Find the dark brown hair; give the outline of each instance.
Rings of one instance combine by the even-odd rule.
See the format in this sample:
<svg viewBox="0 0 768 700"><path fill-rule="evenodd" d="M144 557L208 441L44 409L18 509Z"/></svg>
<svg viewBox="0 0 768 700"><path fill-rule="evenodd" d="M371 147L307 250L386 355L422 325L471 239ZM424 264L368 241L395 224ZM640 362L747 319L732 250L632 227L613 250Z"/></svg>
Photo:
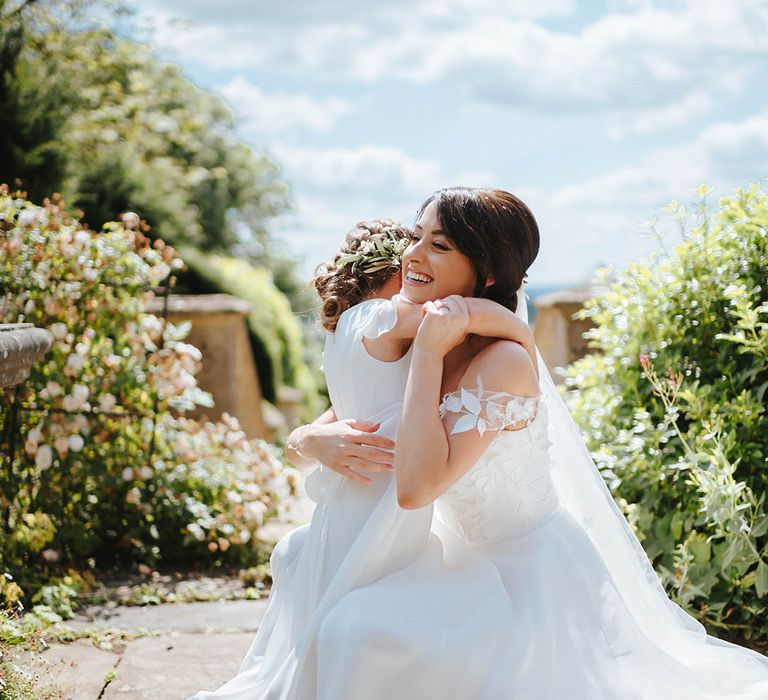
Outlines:
<svg viewBox="0 0 768 700"><path fill-rule="evenodd" d="M354 268L350 265L337 265L342 256L356 252L363 243L377 236L387 235L405 239L410 238L411 230L396 221L388 219L374 219L360 222L346 234L345 243L332 262L320 265L312 282L322 301L321 316L321 323L326 330L333 332L342 313L376 292L392 277L400 271L399 262L393 261L393 265L367 273L362 267Z"/></svg>
<svg viewBox="0 0 768 700"><path fill-rule="evenodd" d="M491 299L515 311L517 303L516 293L538 253L540 244L539 230L532 212L519 198L503 190L480 188L452 187L436 191L420 207L418 218L432 201L437 202L437 215L441 228L457 250L470 260L477 274L476 296ZM491 285L487 285L488 280L493 280Z"/></svg>

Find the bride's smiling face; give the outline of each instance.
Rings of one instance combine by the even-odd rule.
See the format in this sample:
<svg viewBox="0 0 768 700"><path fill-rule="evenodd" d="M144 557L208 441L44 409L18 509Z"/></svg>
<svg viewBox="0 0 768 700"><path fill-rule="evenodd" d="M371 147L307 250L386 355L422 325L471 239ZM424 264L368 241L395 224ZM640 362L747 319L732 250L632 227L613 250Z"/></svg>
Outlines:
<svg viewBox="0 0 768 700"><path fill-rule="evenodd" d="M422 303L456 294L464 296L473 296L477 279L473 265L467 257L458 251L442 230L438 217L437 202L433 201L424 210L414 228L409 246L404 252L402 262L402 288L400 293L409 300L415 303Z"/></svg>

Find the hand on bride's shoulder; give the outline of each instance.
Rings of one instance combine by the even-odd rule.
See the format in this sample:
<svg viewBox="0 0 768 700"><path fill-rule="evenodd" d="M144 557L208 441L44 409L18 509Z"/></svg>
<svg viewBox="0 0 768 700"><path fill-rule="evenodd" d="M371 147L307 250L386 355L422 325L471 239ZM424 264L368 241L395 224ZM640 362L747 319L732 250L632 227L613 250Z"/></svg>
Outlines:
<svg viewBox="0 0 768 700"><path fill-rule="evenodd" d="M481 379L486 390L491 391L507 392L516 396L538 396L540 392L536 371L530 356L524 347L515 341L507 340L498 340L484 347L471 361L463 378L461 384L468 387L476 386L477 378Z"/></svg>
<svg viewBox="0 0 768 700"><path fill-rule="evenodd" d="M466 338L469 329L470 317L467 302L462 296L454 295L441 299L426 302L423 306L422 311L423 316L416 337L417 346L428 348L430 352L439 355L444 355Z"/></svg>

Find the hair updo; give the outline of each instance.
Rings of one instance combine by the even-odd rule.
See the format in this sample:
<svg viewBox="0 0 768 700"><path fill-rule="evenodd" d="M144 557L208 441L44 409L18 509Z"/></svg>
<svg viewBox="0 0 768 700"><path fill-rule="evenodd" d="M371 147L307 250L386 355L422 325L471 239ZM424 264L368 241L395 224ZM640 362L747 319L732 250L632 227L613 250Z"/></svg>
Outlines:
<svg viewBox="0 0 768 700"><path fill-rule="evenodd" d="M538 254L540 243L538 226L529 208L517 197L506 191L487 188L452 187L436 191L423 203L418 214L419 218L430 202L437 202L437 217L441 228L456 249L470 260L478 277L474 295L493 300L515 312L517 304L517 292L524 280L528 269Z"/></svg>
<svg viewBox="0 0 768 700"><path fill-rule="evenodd" d="M374 270L366 269L365 265L352 265L343 263L343 259L362 251L364 244L383 239L409 240L411 229L391 219L374 219L360 222L346 234L344 245L331 263L320 264L312 281L322 303L321 312L322 327L331 332L335 331L338 320L342 313L375 293L391 278L400 271L400 259L393 257L390 264L376 265Z"/></svg>

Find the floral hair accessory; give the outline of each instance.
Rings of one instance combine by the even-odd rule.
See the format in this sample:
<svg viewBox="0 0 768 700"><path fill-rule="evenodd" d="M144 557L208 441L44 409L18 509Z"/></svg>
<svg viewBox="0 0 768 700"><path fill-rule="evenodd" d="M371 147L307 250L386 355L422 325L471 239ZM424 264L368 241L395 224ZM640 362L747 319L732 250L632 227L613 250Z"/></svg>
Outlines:
<svg viewBox="0 0 768 700"><path fill-rule="evenodd" d="M349 266L353 272L360 270L365 273L373 273L393 266L398 267L401 263L402 254L408 245L408 240L390 233L373 234L369 239L362 241L357 250L353 252L342 254L335 263L339 267Z"/></svg>

